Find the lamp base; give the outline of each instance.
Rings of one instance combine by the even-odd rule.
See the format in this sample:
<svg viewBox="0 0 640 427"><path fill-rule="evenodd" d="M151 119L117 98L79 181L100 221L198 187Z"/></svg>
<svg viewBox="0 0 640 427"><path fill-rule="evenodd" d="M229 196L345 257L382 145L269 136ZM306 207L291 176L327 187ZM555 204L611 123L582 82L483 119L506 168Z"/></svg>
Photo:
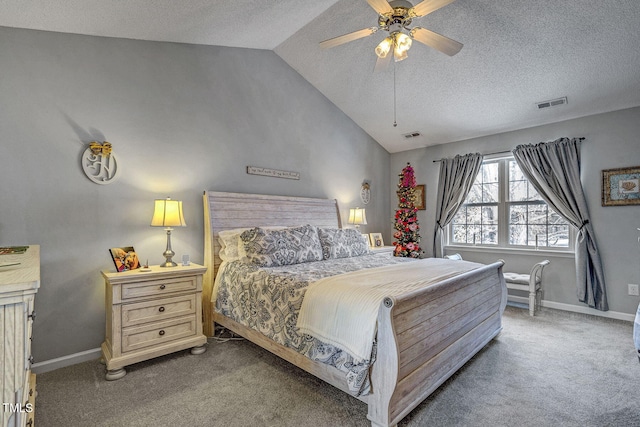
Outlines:
<svg viewBox="0 0 640 427"><path fill-rule="evenodd" d="M167 259L164 263L159 266L161 267L176 267L177 265L176 263L172 261L172 257L175 256L175 252L172 250L171 245L171 228L166 228L167 234L167 245L166 249L163 254L163 256Z"/></svg>
<svg viewBox="0 0 640 427"><path fill-rule="evenodd" d="M174 262L169 258L166 262L160 265L160 267L176 267L178 264Z"/></svg>

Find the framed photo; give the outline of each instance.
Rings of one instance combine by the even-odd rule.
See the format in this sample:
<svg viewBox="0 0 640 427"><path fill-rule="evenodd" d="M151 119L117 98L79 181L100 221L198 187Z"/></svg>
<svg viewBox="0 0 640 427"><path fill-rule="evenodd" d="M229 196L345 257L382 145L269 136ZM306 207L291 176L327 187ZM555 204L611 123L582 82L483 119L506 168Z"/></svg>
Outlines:
<svg viewBox="0 0 640 427"><path fill-rule="evenodd" d="M381 233L371 233L369 234L370 240L370 244L372 248L381 247L385 246L384 245L383 238Z"/></svg>
<svg viewBox="0 0 640 427"><path fill-rule="evenodd" d="M415 200L415 207L419 210L424 210L426 209L425 202L425 197L426 189L425 185L418 185L414 188Z"/></svg>
<svg viewBox="0 0 640 427"><path fill-rule="evenodd" d="M636 167L605 170L602 171L602 206L640 205L640 166Z"/></svg>
<svg viewBox="0 0 640 427"><path fill-rule="evenodd" d="M141 266L139 259L137 254L132 246L125 247L120 247L110 248L109 251L117 271L119 272L132 270L140 268Z"/></svg>

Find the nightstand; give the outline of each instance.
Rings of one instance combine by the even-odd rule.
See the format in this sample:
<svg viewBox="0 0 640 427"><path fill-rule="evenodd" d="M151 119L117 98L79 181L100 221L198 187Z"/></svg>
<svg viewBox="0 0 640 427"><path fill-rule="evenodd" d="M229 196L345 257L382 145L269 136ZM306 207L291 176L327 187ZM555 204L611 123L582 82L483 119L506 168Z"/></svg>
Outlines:
<svg viewBox="0 0 640 427"><path fill-rule="evenodd" d="M393 252L395 247L393 246L383 246L379 247L370 247L370 250L374 253L391 253Z"/></svg>
<svg viewBox="0 0 640 427"><path fill-rule="evenodd" d="M106 380L118 380L126 375L125 366L174 352L190 348L192 354L202 354L206 349L207 337L203 334L202 321L202 280L207 268L193 263L188 266L166 267L152 266L147 269L140 269L124 272L102 271L105 281L105 299L106 327L105 340L102 346L103 359L107 369Z"/></svg>

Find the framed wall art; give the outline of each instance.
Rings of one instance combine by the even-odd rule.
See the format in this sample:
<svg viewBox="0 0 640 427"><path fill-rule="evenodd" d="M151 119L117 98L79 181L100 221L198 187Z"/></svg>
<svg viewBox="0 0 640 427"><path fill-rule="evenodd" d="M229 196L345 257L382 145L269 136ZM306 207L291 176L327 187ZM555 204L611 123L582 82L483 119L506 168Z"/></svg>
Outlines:
<svg viewBox="0 0 640 427"><path fill-rule="evenodd" d="M636 167L612 169L602 171L602 206L640 205L640 166Z"/></svg>
<svg viewBox="0 0 640 427"><path fill-rule="evenodd" d="M415 207L419 210L425 210L426 208L425 203L425 199L426 189L425 185L418 185L414 188L415 200Z"/></svg>

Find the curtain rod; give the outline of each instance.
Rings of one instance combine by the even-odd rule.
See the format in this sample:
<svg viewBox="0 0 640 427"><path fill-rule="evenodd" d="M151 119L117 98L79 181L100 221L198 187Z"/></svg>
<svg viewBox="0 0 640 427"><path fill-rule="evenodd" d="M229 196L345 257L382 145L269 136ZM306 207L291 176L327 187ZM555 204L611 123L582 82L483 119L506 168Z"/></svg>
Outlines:
<svg viewBox="0 0 640 427"><path fill-rule="evenodd" d="M483 154L483 156L488 156L502 154L510 154L513 152L509 150L506 151L495 152L487 153ZM440 159L436 160L433 160L434 163L439 162L440 162L445 159Z"/></svg>
<svg viewBox="0 0 640 427"><path fill-rule="evenodd" d="M503 151L487 153L483 154L483 156L488 156L502 154L511 154L512 152L512 150L506 150L508 151ZM577 139L581 142L586 139L584 138L586 137L578 137ZM439 159L437 160L433 160L433 163L441 162L443 159Z"/></svg>

